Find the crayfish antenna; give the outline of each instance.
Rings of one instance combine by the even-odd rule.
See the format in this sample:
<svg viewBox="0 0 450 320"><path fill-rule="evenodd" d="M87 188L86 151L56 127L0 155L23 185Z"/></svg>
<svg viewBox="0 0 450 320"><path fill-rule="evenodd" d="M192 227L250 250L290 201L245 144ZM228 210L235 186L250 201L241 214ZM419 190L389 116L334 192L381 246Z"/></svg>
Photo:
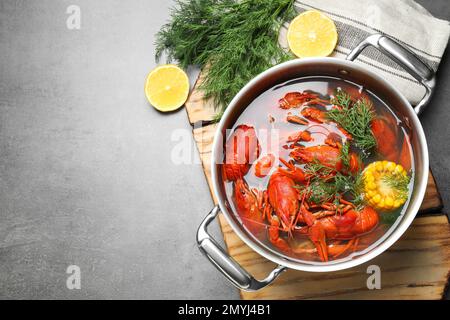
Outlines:
<svg viewBox="0 0 450 320"><path fill-rule="evenodd" d="M292 231L295 225L296 217L297 216L292 216L291 219L288 229L287 228L288 237L293 238L293 234Z"/></svg>

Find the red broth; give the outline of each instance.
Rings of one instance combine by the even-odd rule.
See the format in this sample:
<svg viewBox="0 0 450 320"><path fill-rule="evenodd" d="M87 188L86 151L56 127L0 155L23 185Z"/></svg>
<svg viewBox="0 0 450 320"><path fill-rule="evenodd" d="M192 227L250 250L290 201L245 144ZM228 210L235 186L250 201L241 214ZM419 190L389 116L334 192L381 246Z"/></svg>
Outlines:
<svg viewBox="0 0 450 320"><path fill-rule="evenodd" d="M342 89L347 92L355 99L364 98L370 100L376 117L383 118L395 132L395 140L390 142L395 146L394 150L403 150L403 162L410 162L409 174L410 178L408 200L396 210L387 212L377 211L379 218L377 226L368 233L360 234L352 239L327 239L327 244L331 249L340 246L352 245L352 250L347 250L334 258L330 253L327 261L332 261L349 259L370 250L378 241L382 241L395 227L402 217L409 202L414 178L414 166L412 149L407 138L408 129L402 121L387 105L371 92L356 84L340 79L328 77L308 77L294 80L278 85L263 93L252 102L244 111L236 122L233 130L243 124L253 127L256 131L260 147L260 157L269 154L274 154L276 159L292 160L289 156L291 149L288 149L286 141L289 135L307 128L312 133L313 141L306 142L302 140L301 145L305 147L324 145L327 133L334 132L345 142L348 137L332 122L319 124L311 121L304 125L290 123L286 120L288 113L301 116L302 107L286 110L279 107L279 100L290 92L313 92L319 94L323 100L330 100L336 90ZM261 221L253 221L238 214L234 192L235 185L234 181L227 181L225 185L227 200L233 210L255 240L267 248L299 261L314 263L323 263L317 252L317 249L307 234L299 232L294 228L289 232L280 228L279 236L286 241L293 250L285 251L274 245L268 238L269 222L265 219ZM278 167L285 167L277 161L272 170L266 177L260 177L255 174L256 160L243 178L250 188L261 191L267 190L270 177ZM386 160L386 156L381 156L376 148L370 156L363 159L364 167L375 161ZM329 110L333 107L331 103L323 107L317 106L325 111ZM304 163L298 161L294 164L300 168L304 168ZM388 159L397 162L398 159ZM355 244L354 238L359 239Z"/></svg>

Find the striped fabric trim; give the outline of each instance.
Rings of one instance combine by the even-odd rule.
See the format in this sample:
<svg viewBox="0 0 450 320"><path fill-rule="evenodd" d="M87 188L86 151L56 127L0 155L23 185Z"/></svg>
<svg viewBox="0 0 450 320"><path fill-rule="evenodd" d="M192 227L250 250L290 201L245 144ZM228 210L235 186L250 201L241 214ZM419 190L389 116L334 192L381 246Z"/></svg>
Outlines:
<svg viewBox="0 0 450 320"><path fill-rule="evenodd" d="M339 21L335 21L336 27L338 31L339 36L338 45L349 50L351 50L357 46L361 42L369 36L371 35L371 33L348 24ZM408 73L395 62L377 50L373 48L368 48L360 55L366 57L374 61L374 63L379 63L401 72L402 73ZM426 58L421 55L418 55L421 60L428 65L435 71L438 70L439 62L432 61ZM296 10L300 13L309 9L305 8L296 5ZM346 19L345 16L341 18Z"/></svg>

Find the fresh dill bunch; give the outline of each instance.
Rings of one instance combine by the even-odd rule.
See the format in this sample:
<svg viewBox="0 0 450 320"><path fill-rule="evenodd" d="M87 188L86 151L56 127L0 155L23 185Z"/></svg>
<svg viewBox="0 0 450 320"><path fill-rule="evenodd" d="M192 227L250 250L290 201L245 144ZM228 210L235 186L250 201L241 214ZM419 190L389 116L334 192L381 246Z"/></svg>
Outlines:
<svg viewBox="0 0 450 320"><path fill-rule="evenodd" d="M411 179L409 175L397 174L387 174L382 177L383 182L388 186L395 190L395 196L396 200L407 200L409 196L409 187L410 181Z"/></svg>
<svg viewBox="0 0 450 320"><path fill-rule="evenodd" d="M352 102L350 95L343 90L339 90L335 92L335 95L331 102L336 105L341 107L339 108L333 109L328 112L328 117L335 122L345 130L352 135L356 146L363 151L362 154L366 155L370 154L371 150L377 145L376 141L372 133L370 125L375 116L372 103L367 99L362 98Z"/></svg>
<svg viewBox="0 0 450 320"><path fill-rule="evenodd" d="M156 61L160 59L166 51L168 63L176 59L181 67L185 68L191 65L197 65L206 72L204 81L200 87L204 92L205 99L211 98L219 112L218 119L231 100L245 84L257 75L272 66L290 59L293 56L278 45L279 30L284 23L291 20L295 14L292 0L179 0L176 7L172 9L170 22L162 27L156 38Z"/></svg>

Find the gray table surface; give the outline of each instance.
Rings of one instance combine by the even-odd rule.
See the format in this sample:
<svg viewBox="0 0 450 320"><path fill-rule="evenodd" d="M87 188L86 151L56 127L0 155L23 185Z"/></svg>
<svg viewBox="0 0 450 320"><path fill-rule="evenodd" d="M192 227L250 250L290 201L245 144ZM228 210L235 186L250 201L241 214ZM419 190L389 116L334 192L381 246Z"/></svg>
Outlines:
<svg viewBox="0 0 450 320"><path fill-rule="evenodd" d="M198 224L213 205L200 164L174 166L169 157L175 142L170 139L174 129L190 130L185 111L162 115L149 106L143 93L143 84L148 71L154 67L154 35L167 19L171 1L131 0L21 1L1 0L0 6L0 298L66 298L126 298L149 299L163 298L238 299L238 294L196 249L194 237ZM430 107L421 118L429 141L432 166L446 205L450 208L450 104L450 66L445 56L440 69L438 89ZM66 8L71 4L80 5L82 12L82 29L74 32L66 28ZM420 1L437 17L450 19L450 6L446 0ZM81 270L81 290L69 290L66 286L66 267L77 264ZM193 152L194 160L198 161L197 153Z"/></svg>

